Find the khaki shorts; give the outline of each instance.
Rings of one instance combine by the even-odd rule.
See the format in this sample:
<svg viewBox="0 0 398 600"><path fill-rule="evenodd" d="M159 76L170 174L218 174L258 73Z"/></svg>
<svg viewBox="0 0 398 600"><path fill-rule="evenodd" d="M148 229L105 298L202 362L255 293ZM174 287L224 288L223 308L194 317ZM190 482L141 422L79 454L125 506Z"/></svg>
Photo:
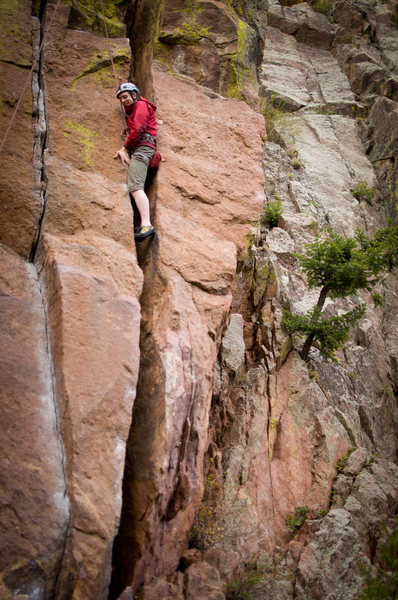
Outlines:
<svg viewBox="0 0 398 600"><path fill-rule="evenodd" d="M155 153L154 149L148 146L137 146L134 150L131 156L128 172L127 183L129 193L139 190L144 190L148 167Z"/></svg>

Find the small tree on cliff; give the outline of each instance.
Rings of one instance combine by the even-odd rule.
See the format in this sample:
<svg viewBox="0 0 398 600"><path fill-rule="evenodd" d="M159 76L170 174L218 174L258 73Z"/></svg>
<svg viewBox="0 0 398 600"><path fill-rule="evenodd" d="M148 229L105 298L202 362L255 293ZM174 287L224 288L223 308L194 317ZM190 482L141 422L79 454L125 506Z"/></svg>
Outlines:
<svg viewBox="0 0 398 600"><path fill-rule="evenodd" d="M366 304L360 303L354 309L339 316L328 318L321 315L327 296L334 299L347 297L355 294L360 290L371 291L375 284L383 280L385 274L398 265L398 227L390 226L377 232L373 238L369 238L362 232L357 230L355 237L346 239L330 230L324 240L319 234L314 242L306 245L306 255L296 255L307 276L307 284L309 289L320 287L320 292L317 304L305 315L297 315L286 311L282 323L289 333L296 333L306 338L300 354L303 359L307 360L309 351L315 340L319 341L321 354L326 358L336 360L334 352L348 340L350 326L356 323L366 312ZM374 294L373 298L376 303L383 301L379 295Z"/></svg>

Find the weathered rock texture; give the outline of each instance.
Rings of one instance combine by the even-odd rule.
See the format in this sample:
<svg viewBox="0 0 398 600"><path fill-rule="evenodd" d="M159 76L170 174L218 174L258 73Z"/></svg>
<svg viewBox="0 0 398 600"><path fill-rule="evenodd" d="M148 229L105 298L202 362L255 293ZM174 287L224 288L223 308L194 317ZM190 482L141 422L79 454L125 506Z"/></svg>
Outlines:
<svg viewBox="0 0 398 600"><path fill-rule="evenodd" d="M0 598L10 598L19 593L30 597L49 597L53 595L58 571L63 553L63 543L69 523L69 503L66 494L63 445L59 433L58 411L54 403L53 377L48 348L45 314L36 269L3 245L1 251L1 378L1 421L4 426L2 434L1 505L1 569Z"/></svg>
<svg viewBox="0 0 398 600"><path fill-rule="evenodd" d="M253 87L259 47L256 31L225 3L219 0L199 0L188 4L182 0L165 3L164 17L157 47L157 57L170 69L193 79L202 85L224 95L240 98L244 95L250 99L254 92Z"/></svg>
<svg viewBox="0 0 398 600"><path fill-rule="evenodd" d="M282 308L304 313L315 304L318 293L308 293L291 253L303 251L305 241L310 243L319 227L331 227L344 235L352 235L357 227L371 233L384 224L395 184L389 187L379 159L382 152L389 162L388 177L394 168L395 101L382 96L370 99L352 88L330 48L338 43L338 30L321 15L314 16L304 3L290 9L273 2L270 6L260 77L260 93L269 99L266 121L270 125L271 139L265 145L266 190L269 198L281 198L284 209L277 228L264 232L256 240L242 272L231 310L243 316L243 332L227 331L236 341L222 344L211 417L205 495L192 542L205 550L203 557L232 581L238 572L254 598L356 598L363 582L357 563L374 559L382 519L389 524L396 506L397 492L395 477L397 412L393 390L396 386L396 328L387 326L388 313L372 311L367 296L368 315L358 328L337 365L322 362L314 349L309 368L293 353L285 362L287 346L279 326ZM337 494L343 475L336 478L336 462L352 447L365 458L349 477L343 499ZM288 545L285 521L299 507L309 506L311 520L299 537ZM351 193L361 180L378 191L370 205ZM242 339L246 346L245 364L230 361L229 346L238 348ZM255 586L246 572L236 567L236 555L256 570ZM368 121L360 129L352 116L366 116L365 104L371 107ZM371 137L368 158L361 141L365 134ZM396 282L392 279L385 293L390 303ZM388 126L384 150L377 143ZM332 508L324 520L315 518ZM384 458L374 461L373 451ZM381 189L377 184L376 175L381 175ZM282 114L283 108L295 113Z"/></svg>
<svg viewBox="0 0 398 600"><path fill-rule="evenodd" d="M0 597L42 600L133 600L223 600L234 592L258 599L355 599L364 581L357 563L373 564L379 555L382 521L390 528L397 503L397 408L398 346L396 280L390 277L384 308L373 309L367 295L368 312L335 363L324 362L315 347L305 364L280 326L284 308L304 313L313 305L318 293L308 291L294 255L324 226L350 236L358 226L370 234L396 216L397 142L397 38L391 3L335 0L328 19L305 2L288 8L277 1L201 0L132 1L124 8L128 39L105 36L104 15L111 36L124 35L114 4L49 2L32 18L30 4L21 0L1 6L1 132L5 132L44 34L43 50L32 74L32 96L25 94L1 156L1 328L2 436ZM114 96L115 86L130 75L158 105L159 145L164 160L149 193L156 237L134 248L133 213L124 185L126 172L112 157L120 145L124 123ZM283 213L273 230L260 220L265 196L282 199ZM293 537L286 532L286 518L307 505L309 518ZM370 202L353 196L353 188L363 180L377 192ZM353 299L327 307L330 311L353 306Z"/></svg>
<svg viewBox="0 0 398 600"><path fill-rule="evenodd" d="M1 157L4 184L2 295L5 308L3 315L3 385L6 434L5 442L2 530L2 598L23 594L30 598L106 598L110 579L112 546L120 514L125 449L138 374L140 314L138 299L142 290L142 272L137 265L131 233L133 218L122 185L124 174L109 154L109 147L119 148L121 123L116 107L111 109L115 85L111 74L108 44L104 39L89 33L67 29L71 6L48 3L45 18L44 69L33 83L38 124L31 139L32 123L28 89ZM13 81L4 80L3 101L14 105L28 72L23 70ZM9 9L9 28L19 21L29 31L30 7L21 1L15 14ZM3 68L16 71L23 56L30 60L30 44L16 56L4 56ZM119 60L129 61L127 40L112 40L109 45ZM10 118L10 108L3 115L4 127ZM37 39L38 25L34 17L32 29ZM22 261L30 255L34 257L33 265Z"/></svg>
<svg viewBox="0 0 398 600"><path fill-rule="evenodd" d="M42 208L40 182L34 181L34 168L32 164L33 135L32 124L33 105L31 95L27 92L20 103L20 108L12 129L12 135L8 136L1 155L1 197L2 217L0 226L1 241L25 258L29 257ZM1 6L2 25L1 30L0 63L2 86L2 107L1 130L2 144L23 88L25 84L28 70L32 67L33 60L32 51L37 51L39 38L39 25L37 20L31 21L31 7L22 2L9 3L3 2ZM33 79L37 81L37 69ZM15 44L10 43L10 39L15 39Z"/></svg>
<svg viewBox="0 0 398 600"><path fill-rule="evenodd" d="M176 81L163 71L155 71L154 81L159 107L160 126L159 139L165 161L158 176L155 223L158 230L151 256L143 249L145 281L142 303L144 307L141 350L143 361L129 444L129 450L124 489L124 509L117 547L117 562L123 566L119 577L115 578L117 590L134 579L135 587L155 575L169 573L177 568L202 491L202 469L214 366L222 333L229 311L238 251L243 252L251 221L256 220L264 202L263 175L261 167L263 119L241 102L209 97L194 84ZM254 156L250 183L246 179L246 155ZM147 545L148 536L153 540L151 550ZM223 155L224 143L231 151Z"/></svg>

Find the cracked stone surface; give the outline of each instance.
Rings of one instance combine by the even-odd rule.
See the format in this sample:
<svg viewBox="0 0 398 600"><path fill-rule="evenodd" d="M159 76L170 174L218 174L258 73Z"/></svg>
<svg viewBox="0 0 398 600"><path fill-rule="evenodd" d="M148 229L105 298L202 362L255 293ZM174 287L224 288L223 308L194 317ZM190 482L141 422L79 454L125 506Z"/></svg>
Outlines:
<svg viewBox="0 0 398 600"><path fill-rule="evenodd" d="M396 43L390 3L337 0L333 6L334 23L304 3L288 8L276 1L247 3L239 15L219 0L200 0L195 13L196 41L187 45L187 17L182 0L169 0L152 73L139 71L149 62L151 38L140 17L130 30L144 29L134 45L132 72L157 96L161 168L149 192L156 236L150 243L135 247L133 214L124 186L126 172L112 157L121 144L121 123L108 48L117 56L116 78L129 79L130 40L104 37L71 26L71 6L60 3L32 82L33 98L27 93L1 160L0 277L3 415L1 490L1 597L106 600L113 571L110 599L131 600L141 586L141 599L225 600L227 582L235 582L249 563L265 576L250 589L253 597L272 600L356 598L363 581L357 562L377 559L382 541L381 520L391 529L397 502L396 432L398 420L395 393L398 383L397 281L391 276L385 289L386 306L374 310L367 294L368 313L353 331L337 363L324 362L314 346L307 365L296 352L299 342L288 337L281 326L284 308L305 312L317 301L318 290L308 291L295 256L325 226L350 236L358 226L371 234L385 223L386 214L395 215L397 126ZM2 43L0 53L2 132L7 126L39 40L40 23L20 0L3 8L0 40L17 39L16 44ZM258 93L290 111L269 123L267 141L263 116L248 106L260 106ZM283 212L275 228L259 222L266 191L268 198L282 200ZM308 520L290 539L285 520L299 507L309 506ZM351 191L361 180L377 190L373 201L357 200ZM224 98L236 76L246 102ZM326 311L351 309L357 300L327 303ZM170 61L163 61L159 46L168 45ZM47 28L56 3L47 2ZM158 22L158 14L149 14L148 27ZM260 80L254 81L261 54Z"/></svg>

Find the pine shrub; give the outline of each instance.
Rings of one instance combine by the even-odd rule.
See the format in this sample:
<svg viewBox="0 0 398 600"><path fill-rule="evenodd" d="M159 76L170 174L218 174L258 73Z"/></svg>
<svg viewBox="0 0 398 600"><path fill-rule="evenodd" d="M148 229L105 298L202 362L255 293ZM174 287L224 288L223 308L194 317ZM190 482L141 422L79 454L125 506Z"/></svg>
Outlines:
<svg viewBox="0 0 398 600"><path fill-rule="evenodd" d="M299 315L286 311L282 323L289 333L307 337L300 353L303 359L307 359L310 348L315 340L319 341L321 355L328 359L336 360L336 351L348 340L350 327L363 317L367 307L361 302L352 310L341 315L328 318L321 313L327 297L334 299L343 298L354 295L361 290L371 291L376 284L383 281L387 272L391 272L398 264L398 226L390 226L377 232L371 239L358 229L354 238L345 238L330 230L325 237L318 233L314 242L306 245L306 254L296 256L307 277L308 289L321 288L317 304L305 315ZM375 293L374 301L379 304L382 298Z"/></svg>

